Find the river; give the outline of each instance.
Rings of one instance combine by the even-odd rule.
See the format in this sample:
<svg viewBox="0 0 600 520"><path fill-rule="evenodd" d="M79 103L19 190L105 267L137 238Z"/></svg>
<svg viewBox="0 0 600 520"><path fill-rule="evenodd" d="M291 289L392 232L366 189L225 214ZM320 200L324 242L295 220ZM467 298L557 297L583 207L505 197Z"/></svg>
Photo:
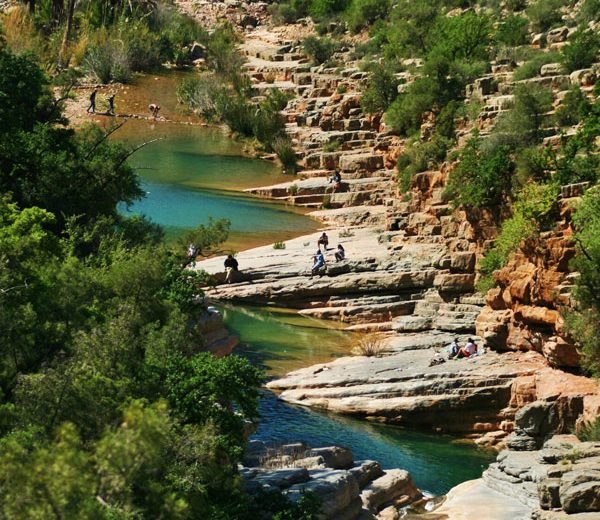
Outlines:
<svg viewBox="0 0 600 520"><path fill-rule="evenodd" d="M281 182L290 179L280 173L274 164L240 155L240 144L232 141L219 129L183 124L190 117L178 115L173 95L176 76L145 77L128 90L126 104L129 110L144 106L149 99L160 103L170 119L179 119L178 123L151 122L142 120L130 120L116 134L117 138L129 143L137 143L161 137L162 139L138 151L129 162L138 170L147 197L125 211L144 214L165 227L168 236L174 238L199 224L206 223L209 217L231 219L232 235L226 247L239 250L316 231L318 224L295 208L250 197L241 192L244 188ZM287 405L265 390L261 402L261 423L253 438L278 443L302 440L313 447L337 444L351 448L356 459L377 459L384 468L400 467L409 470L418 486L434 494L442 494L458 483L480 476L481 471L493 460L493 454L447 436L411 431ZM264 366L270 378L317 362L324 362L349 353L352 336L329 323L310 319L283 310L237 307L223 309L227 327L241 338L242 345L237 352ZM154 98L147 93L152 87Z"/></svg>

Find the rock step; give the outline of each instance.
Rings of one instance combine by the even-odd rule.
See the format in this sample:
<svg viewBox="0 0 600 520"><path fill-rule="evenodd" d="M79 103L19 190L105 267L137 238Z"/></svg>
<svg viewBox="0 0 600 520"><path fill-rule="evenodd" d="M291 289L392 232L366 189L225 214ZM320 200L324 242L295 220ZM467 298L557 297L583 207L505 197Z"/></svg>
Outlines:
<svg viewBox="0 0 600 520"><path fill-rule="evenodd" d="M410 315L414 308L415 302L409 301L398 301L392 303L356 305L349 304L337 307L331 306L311 308L299 311L300 314L319 319L334 319L345 323L386 322L397 316Z"/></svg>

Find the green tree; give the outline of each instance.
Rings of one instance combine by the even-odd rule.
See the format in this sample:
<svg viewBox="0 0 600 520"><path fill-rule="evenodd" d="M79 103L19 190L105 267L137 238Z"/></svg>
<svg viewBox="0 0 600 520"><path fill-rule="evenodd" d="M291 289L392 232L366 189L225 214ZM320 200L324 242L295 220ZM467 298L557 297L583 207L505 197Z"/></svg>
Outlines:
<svg viewBox="0 0 600 520"><path fill-rule="evenodd" d="M566 72L570 73L576 70L587 68L597 61L598 53L600 50L600 36L594 31L588 31L580 29L572 36L567 45L561 48L561 62Z"/></svg>

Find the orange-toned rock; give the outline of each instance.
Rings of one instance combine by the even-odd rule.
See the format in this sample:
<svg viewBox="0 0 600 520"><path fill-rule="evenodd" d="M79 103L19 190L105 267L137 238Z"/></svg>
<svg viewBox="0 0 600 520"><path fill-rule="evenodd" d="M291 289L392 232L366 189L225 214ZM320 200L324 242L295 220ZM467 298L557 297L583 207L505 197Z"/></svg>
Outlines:
<svg viewBox="0 0 600 520"><path fill-rule="evenodd" d="M487 292L486 297L486 304L494 310L502 310L506 309L506 305L502 298L502 291L499 287L495 287Z"/></svg>
<svg viewBox="0 0 600 520"><path fill-rule="evenodd" d="M434 280L434 286L438 288L442 292L468 292L474 289L475 274L438 274Z"/></svg>
<svg viewBox="0 0 600 520"><path fill-rule="evenodd" d="M579 366L580 358L581 357L575 345L558 336L552 336L549 341L544 342L542 349L542 353L552 365L560 367L575 367Z"/></svg>
<svg viewBox="0 0 600 520"><path fill-rule="evenodd" d="M476 329L477 335L483 338L484 344L490 348L500 350L506 349L506 341L508 334L508 324L511 318L511 310L495 310L485 307L476 319Z"/></svg>
<svg viewBox="0 0 600 520"><path fill-rule="evenodd" d="M529 324L542 325L553 327L558 319L559 315L558 311L543 307L523 305L519 305L514 312L514 318L519 321Z"/></svg>

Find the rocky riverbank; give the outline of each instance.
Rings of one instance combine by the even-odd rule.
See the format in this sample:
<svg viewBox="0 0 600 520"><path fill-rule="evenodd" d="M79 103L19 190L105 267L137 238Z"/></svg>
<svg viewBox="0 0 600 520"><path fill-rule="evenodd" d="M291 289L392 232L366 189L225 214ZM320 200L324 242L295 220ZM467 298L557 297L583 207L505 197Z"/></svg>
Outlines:
<svg viewBox="0 0 600 520"><path fill-rule="evenodd" d="M398 510L422 498L422 494L415 486L408 472L400 469L383 470L378 462L370 460L353 461L352 452L346 448L333 446L311 449L301 443L272 447L257 441L249 443L244 464L240 469L240 473L245 482L246 489L251 493L275 490L282 491L291 501L297 501L306 493L313 493L321 502L321 519L326 520L376 520L391 520L398 517Z"/></svg>
<svg viewBox="0 0 600 520"><path fill-rule="evenodd" d="M384 332L382 356L345 358L296 371L268 384L286 401L386 422L457 433L497 447L510 446L480 481L465 483L451 492L442 508L419 517L435 519L484 518L488 519L557 518L575 512L567 495L572 486L597 490L576 472L572 480L540 484L557 470L546 466L533 476L533 461L545 459L539 450L552 434L569 432L580 421L598 416L600 408L598 383L576 374L580 357L574 344L567 339L558 308L570 302L574 279L567 266L575 250L570 239L570 212L586 186L564 185L557 200L560 218L554 231L542 236L542 246L518 254L497 276L498 287L484 297L476 293L477 263L498 233L498 216L484 210L469 213L450 207L442 194L455 163L450 159L438 168L414 174L409 192L400 194L396 186L394 164L408 143L389 132L379 115L363 114L360 99L367 73L359 69L348 45L334 55L339 67L311 66L298 40L313 28L308 20L300 24L279 28L260 26L248 30L241 49L247 57L246 69L258 96L276 87L294 95L284 112L302 170L297 177L287 183L248 190L255 195L316 209L313 215L324 223L333 246L340 242L347 251L347 261L336 263L328 251L328 269L324 276L309 278L310 259L316 248L316 235L286 242L285 249L261 248L237 255L244 275L237 283L209 290L209 296L217 300L289 306L308 316L342 321L351 329ZM538 78L514 82L512 73L517 64L506 61L490 63L491 73L467 86L467 97L476 96L483 108L475 121L459 121L457 135L460 147L475 128L485 136L513 101L514 89L520 85L550 85L557 105L572 85L589 91L596 77L591 70L561 76L558 64L544 65ZM439 350L456 335L463 342L467 335L476 336L486 353L469 360L445 361ZM550 35L535 35L531 45L539 48L545 40L551 49L563 46L569 31L554 29ZM593 446L585 445L586 472L600 467ZM216 275L222 271L222 257L197 265ZM333 192L327 178L337 169L342 175L342 189ZM420 135L429 136L435 122L424 118ZM559 137L549 129L545 144L555 146ZM600 510L593 500L588 500L585 511ZM408 71L400 78L404 84L413 80ZM544 512L562 506L563 511Z"/></svg>

